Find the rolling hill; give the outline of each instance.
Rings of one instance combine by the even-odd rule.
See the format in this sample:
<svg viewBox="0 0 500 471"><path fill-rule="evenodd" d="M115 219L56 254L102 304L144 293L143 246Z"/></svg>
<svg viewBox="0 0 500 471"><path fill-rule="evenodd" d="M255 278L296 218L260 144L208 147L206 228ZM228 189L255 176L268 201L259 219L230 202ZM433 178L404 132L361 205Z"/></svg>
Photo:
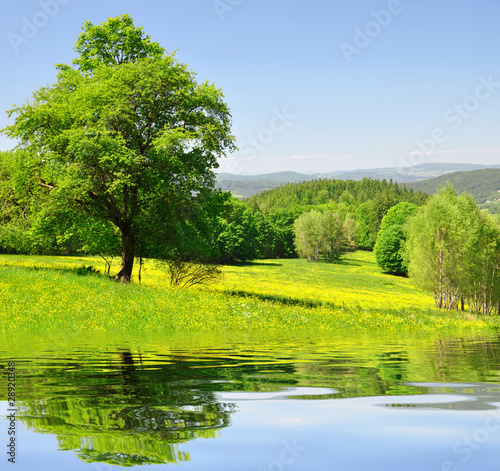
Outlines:
<svg viewBox="0 0 500 471"><path fill-rule="evenodd" d="M216 186L224 191L228 191L238 198L247 198L266 190L275 188L287 183L299 182L304 181L308 181L320 178L326 178L325 174L321 176L319 174L311 175L288 171L267 174L255 175L236 175L228 173L221 173L217 174L217 179Z"/></svg>
<svg viewBox="0 0 500 471"><path fill-rule="evenodd" d="M500 168L489 168L484 169L451 173L427 180L408 184L407 186L411 186L414 190L420 190L431 194L435 193L437 189L443 186L448 182L454 186L458 193L466 192L473 196L477 203L483 208L487 209L493 213L500 213Z"/></svg>
<svg viewBox="0 0 500 471"><path fill-rule="evenodd" d="M406 184L429 179L447 174L486 168L488 166L477 164L458 164L436 163L427 163L412 167L363 169L348 171L339 171L328 173L304 174L290 171L256 175L236 175L228 173L217 173L217 187L225 191L229 191L235 196L242 198L250 197L262 191L278 187L287 183L306 181L328 178L359 181L365 178L392 180L396 182Z"/></svg>

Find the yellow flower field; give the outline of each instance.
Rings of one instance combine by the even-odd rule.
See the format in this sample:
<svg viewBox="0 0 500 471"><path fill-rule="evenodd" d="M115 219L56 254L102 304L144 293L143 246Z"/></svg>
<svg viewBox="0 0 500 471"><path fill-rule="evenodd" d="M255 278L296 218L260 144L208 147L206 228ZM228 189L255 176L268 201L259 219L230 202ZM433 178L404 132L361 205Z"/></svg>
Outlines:
<svg viewBox="0 0 500 471"><path fill-rule="evenodd" d="M413 287L410 279L383 274L376 265L372 253L359 251L351 254L340 264L317 263L300 260L267 260L235 266L223 266L224 280L207 288L189 289L171 289L165 273L155 261L147 261L143 270L143 283L133 282L126 286L103 277L104 261L95 257L0 256L0 319L3 330L70 330L74 331L101 330L222 330L263 329L267 330L306 329L322 330L401 329L437 330L454 329L478 331L500 327L497 318L483 318L460 312L449 312L436 309L431 295ZM81 266L93 266L100 274L90 273ZM116 273L119 264L116 259L111 271Z"/></svg>

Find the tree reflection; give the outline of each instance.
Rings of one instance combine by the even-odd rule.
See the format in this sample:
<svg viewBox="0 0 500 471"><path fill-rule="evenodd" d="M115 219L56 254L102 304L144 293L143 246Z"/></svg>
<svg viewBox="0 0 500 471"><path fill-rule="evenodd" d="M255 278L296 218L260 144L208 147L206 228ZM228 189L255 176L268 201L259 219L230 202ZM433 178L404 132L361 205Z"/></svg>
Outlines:
<svg viewBox="0 0 500 471"><path fill-rule="evenodd" d="M86 364L77 365L73 363L70 375L74 381L73 386L70 378L61 379L63 369L48 369L43 373L50 378L49 384L39 383L31 398L23 402L23 411L20 417L34 431L57 434L60 450L75 450L77 454L84 462L102 462L114 465L129 466L144 464L177 463L190 460L190 454L179 450L178 445L196 438L215 438L219 430L230 425L230 417L236 408L233 404L217 402L213 391L197 389L191 382L183 383L180 373L183 369L179 362L171 362L155 367L141 365L140 356L129 351L119 352L119 359L92 369ZM56 392L52 386L63 382L67 388Z"/></svg>

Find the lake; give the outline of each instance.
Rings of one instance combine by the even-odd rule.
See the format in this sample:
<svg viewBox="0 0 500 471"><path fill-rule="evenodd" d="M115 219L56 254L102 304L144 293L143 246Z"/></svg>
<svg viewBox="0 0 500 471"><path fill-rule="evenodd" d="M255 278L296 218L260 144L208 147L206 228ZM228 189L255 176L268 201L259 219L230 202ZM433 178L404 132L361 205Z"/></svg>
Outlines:
<svg viewBox="0 0 500 471"><path fill-rule="evenodd" d="M25 333L0 334L0 415L7 417L13 412L17 420L0 419L0 442L4 450L12 450L16 465L8 462L10 455L2 451L0 469L27 470L86 470L151 469L215 470L290 471L297 470L500 471L500 335L469 336L362 331L321 334L306 331L287 335L265 332L179 333L144 333L131 336L124 333L73 333L38 336ZM8 404L9 379L14 380L15 404ZM9 429L15 430L14 441L10 442Z"/></svg>

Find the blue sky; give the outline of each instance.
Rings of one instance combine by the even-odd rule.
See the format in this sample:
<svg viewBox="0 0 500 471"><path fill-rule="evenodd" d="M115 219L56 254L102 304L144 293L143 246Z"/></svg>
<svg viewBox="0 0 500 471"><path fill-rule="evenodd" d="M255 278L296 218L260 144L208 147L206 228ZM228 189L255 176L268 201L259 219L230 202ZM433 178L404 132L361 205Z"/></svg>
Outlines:
<svg viewBox="0 0 500 471"><path fill-rule="evenodd" d="M240 150L222 160L220 170L234 173L251 174L288 170L310 173L360 168L411 166L426 162L466 162L488 164L500 164L500 31L498 27L500 4L497 0L370 0L119 0L24 0L20 2L4 2L0 24L0 56L3 72L0 76L0 127L8 123L5 110L30 98L33 91L56 80L55 63L70 63L75 56L73 46L85 20L99 23L128 12L148 35L196 72L199 81L209 80L222 89L232 112L234 133ZM0 150L10 149L14 144L0 136Z"/></svg>

